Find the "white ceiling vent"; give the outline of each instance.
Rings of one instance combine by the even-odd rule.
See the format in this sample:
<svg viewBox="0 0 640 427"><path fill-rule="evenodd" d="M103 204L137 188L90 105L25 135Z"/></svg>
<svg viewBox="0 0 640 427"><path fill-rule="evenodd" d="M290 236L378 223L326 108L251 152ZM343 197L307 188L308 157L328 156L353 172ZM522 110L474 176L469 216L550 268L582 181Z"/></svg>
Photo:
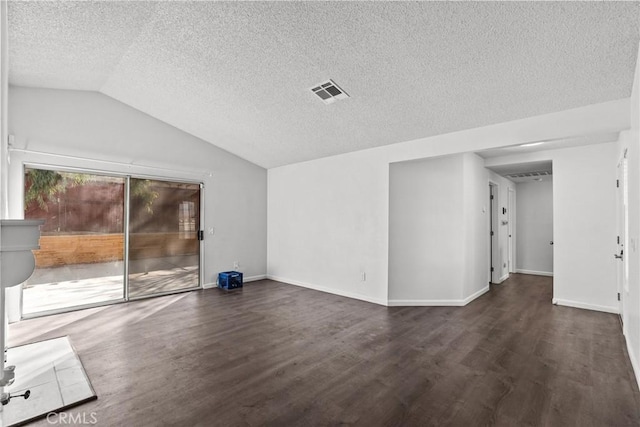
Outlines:
<svg viewBox="0 0 640 427"><path fill-rule="evenodd" d="M316 95L326 104L330 104L336 101L336 100L345 99L349 97L347 93L339 87L336 83L329 79L328 81L317 85L310 89Z"/></svg>
<svg viewBox="0 0 640 427"><path fill-rule="evenodd" d="M515 173L506 175L507 178L519 178L532 177L547 176L552 175L552 171L531 171L533 172Z"/></svg>

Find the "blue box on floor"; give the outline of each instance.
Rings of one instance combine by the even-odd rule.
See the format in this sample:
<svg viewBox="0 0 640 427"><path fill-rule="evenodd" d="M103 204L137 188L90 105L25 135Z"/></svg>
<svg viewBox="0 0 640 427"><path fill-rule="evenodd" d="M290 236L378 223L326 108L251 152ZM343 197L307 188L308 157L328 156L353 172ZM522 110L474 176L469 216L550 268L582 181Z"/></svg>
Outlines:
<svg viewBox="0 0 640 427"><path fill-rule="evenodd" d="M218 287L222 289L231 289L242 288L243 284L243 273L234 271L229 271L225 272L220 272L218 276Z"/></svg>

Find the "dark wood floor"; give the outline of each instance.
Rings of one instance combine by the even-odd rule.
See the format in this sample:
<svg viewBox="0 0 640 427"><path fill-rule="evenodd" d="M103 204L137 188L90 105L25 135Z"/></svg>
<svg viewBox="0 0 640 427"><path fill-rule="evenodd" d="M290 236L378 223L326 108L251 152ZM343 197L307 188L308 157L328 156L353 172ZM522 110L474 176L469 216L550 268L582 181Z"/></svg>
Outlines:
<svg viewBox="0 0 640 427"><path fill-rule="evenodd" d="M385 307L270 281L250 283L241 291L227 293L212 289L19 322L10 327L11 346L69 334L82 360L99 398L68 412L95 414L99 425L260 426L301 426L350 424L366 426L488 425L611 426L640 425L640 398L616 315L551 305L552 289L551 278L514 274L505 284L491 286L491 291L465 307Z"/></svg>

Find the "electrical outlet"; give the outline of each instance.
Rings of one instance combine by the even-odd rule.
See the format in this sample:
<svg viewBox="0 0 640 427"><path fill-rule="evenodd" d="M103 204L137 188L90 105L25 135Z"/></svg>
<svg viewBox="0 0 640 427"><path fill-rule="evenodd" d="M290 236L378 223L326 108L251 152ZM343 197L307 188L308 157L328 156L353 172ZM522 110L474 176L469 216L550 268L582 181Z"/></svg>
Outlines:
<svg viewBox="0 0 640 427"><path fill-rule="evenodd" d="M210 235L214 235L215 231L214 227L209 227L208 230L208 234Z"/></svg>
<svg viewBox="0 0 640 427"><path fill-rule="evenodd" d="M234 270L238 270L239 268L239 261L234 261Z"/></svg>
<svg viewBox="0 0 640 427"><path fill-rule="evenodd" d="M361 272L361 281L364 281L362 282L366 281L366 272Z"/></svg>

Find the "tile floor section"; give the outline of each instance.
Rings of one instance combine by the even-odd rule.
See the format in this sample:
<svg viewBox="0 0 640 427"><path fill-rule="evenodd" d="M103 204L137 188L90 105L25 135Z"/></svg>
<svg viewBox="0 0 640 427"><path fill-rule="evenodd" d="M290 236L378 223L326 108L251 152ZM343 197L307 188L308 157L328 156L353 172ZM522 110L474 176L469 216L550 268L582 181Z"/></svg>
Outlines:
<svg viewBox="0 0 640 427"><path fill-rule="evenodd" d="M14 425L41 416L45 416L50 412L75 405L92 399L96 396L81 363L67 336L12 348L7 351L7 365L15 365L15 382L5 390L13 394L21 394L28 390L32 393L28 399L17 397L12 399L2 410L1 426L5 427Z"/></svg>

